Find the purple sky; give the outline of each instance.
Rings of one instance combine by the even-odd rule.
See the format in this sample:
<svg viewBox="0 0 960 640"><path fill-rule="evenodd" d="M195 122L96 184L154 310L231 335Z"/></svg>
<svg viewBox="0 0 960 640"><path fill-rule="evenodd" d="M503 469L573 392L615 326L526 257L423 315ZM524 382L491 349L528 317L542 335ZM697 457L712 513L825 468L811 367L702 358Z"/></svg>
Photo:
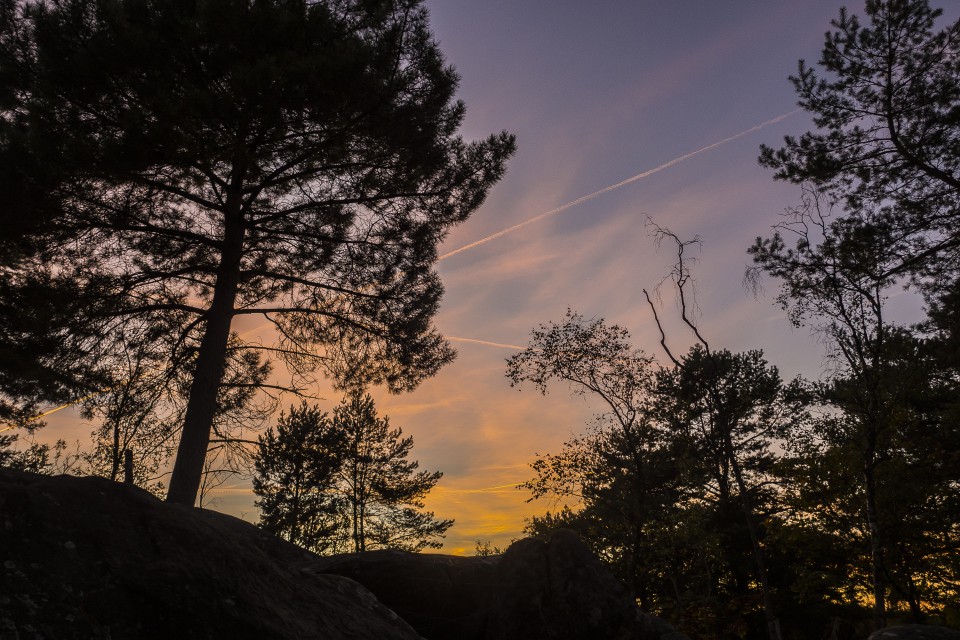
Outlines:
<svg viewBox="0 0 960 640"><path fill-rule="evenodd" d="M843 3L835 0L727 0L648 0L588 3L565 0L427 0L434 32L448 60L462 76L459 96L468 106L463 134L468 140L505 129L517 135L518 152L484 206L450 235L441 252L451 251L794 110L796 97L787 79L801 57L815 63L827 28ZM773 301L775 282L759 300L746 293L741 282L753 238L768 234L785 207L798 202L798 188L778 183L756 161L760 142L777 145L784 134L800 134L811 126L806 114L798 114L703 152L649 176L441 261L438 267L447 291L436 325L446 336L511 345L525 345L532 327L562 317L568 306L588 317L602 317L630 329L636 345L661 358L658 337L641 289L654 287L669 271L671 252L658 252L644 226L647 215L685 239L700 234L704 245L695 272L703 332L712 346L740 350L760 348L785 376L819 377L825 367L821 348L806 329L793 330ZM562 442L581 430L596 408L558 388L546 397L510 388L503 372L512 349L458 341L459 359L412 394L391 397L375 391L380 411L415 438L414 454L424 468L446 472L427 504L442 518L455 518L444 552L471 553L477 538L502 546L521 533L523 518L553 506L543 502L528 504L514 485L528 478L532 455L558 450ZM256 520L248 483L237 481L218 492L218 509ZM682 353L691 341L678 324L671 296L665 296L661 313L674 351ZM906 318L919 307L909 295L891 302ZM339 400L333 393L323 392L328 410ZM64 424L77 419L64 415L51 422ZM851 11L862 13L862 3L851 3Z"/></svg>

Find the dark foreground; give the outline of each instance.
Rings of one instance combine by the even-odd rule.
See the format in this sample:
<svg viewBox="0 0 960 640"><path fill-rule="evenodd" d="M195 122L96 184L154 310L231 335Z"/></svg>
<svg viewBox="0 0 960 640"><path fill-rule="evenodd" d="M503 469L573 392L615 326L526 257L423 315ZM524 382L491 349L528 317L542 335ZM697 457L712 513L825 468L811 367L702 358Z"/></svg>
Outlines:
<svg viewBox="0 0 960 640"><path fill-rule="evenodd" d="M434 640L683 640L687 638L659 619L639 611L628 594L571 531L557 531L548 541L520 540L500 556L471 558L386 551L320 557L260 531L253 525L216 512L165 504L143 490L97 478L51 477L0 469L0 640L215 639ZM909 626L884 630L870 637L875 640L960 640L959 633L936 627Z"/></svg>
<svg viewBox="0 0 960 640"><path fill-rule="evenodd" d="M526 540L515 543L502 557L476 558L384 552L321 558L264 533L249 523L215 512L165 504L143 490L97 478L53 477L0 470L0 638L111 639L139 638L374 639L579 639L656 640L674 632L669 626L637 609L627 594L571 532L559 532L547 542Z"/></svg>

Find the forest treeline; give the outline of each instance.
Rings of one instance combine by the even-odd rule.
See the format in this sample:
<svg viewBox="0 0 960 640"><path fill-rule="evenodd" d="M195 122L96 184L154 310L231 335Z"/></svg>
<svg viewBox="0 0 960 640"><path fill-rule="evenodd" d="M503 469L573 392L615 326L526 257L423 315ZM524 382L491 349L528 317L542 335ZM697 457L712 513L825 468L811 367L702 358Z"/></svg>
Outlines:
<svg viewBox="0 0 960 640"><path fill-rule="evenodd" d="M647 296L660 336L661 363L632 344L626 329L574 313L534 330L529 347L509 360L508 375L514 385L529 384L543 392L558 383L600 402L605 410L592 425L556 453L539 456L526 486L534 499L549 499L556 508L528 522L527 534L538 536L558 527L575 528L633 591L643 607L667 617L695 638L857 638L890 622L938 622L960 628L960 231L960 21L938 30L939 11L918 0L868 1L864 20L843 10L833 23L817 66L801 63L791 82L818 129L761 151L760 162L800 189L799 203L789 208L771 237L756 239L746 283L759 287L765 279L779 286L778 301L796 326L808 327L825 347L830 371L822 380L785 380L759 350L734 353L707 340L709 323L694 315L690 241L653 225L653 234L678 250L671 279L685 336L666 336L658 309ZM905 287L924 298L925 320L908 326L893 320L887 299ZM687 353L673 353L670 339L695 342Z"/></svg>

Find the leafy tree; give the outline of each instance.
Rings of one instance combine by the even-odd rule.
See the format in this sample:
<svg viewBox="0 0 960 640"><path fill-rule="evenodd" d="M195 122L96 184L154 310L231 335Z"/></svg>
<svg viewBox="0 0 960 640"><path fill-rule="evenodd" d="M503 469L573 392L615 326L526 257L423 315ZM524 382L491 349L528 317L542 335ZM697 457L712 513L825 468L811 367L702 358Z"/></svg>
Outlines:
<svg viewBox="0 0 960 640"><path fill-rule="evenodd" d="M938 30L934 27L941 11L932 9L927 0L869 0L866 4L866 23L843 9L828 32L817 70L801 60L797 74L791 77L801 107L812 114L819 131L805 133L799 138L787 137L782 149L763 147L760 162L776 171L775 178L808 185L832 202L845 204L844 220L851 242L882 245L890 259L878 276L912 275L926 281L930 298L938 297L943 279L955 279L958 269L960 174L960 131L955 124L960 103L959 21Z"/></svg>
<svg viewBox="0 0 960 640"><path fill-rule="evenodd" d="M50 446L45 444L30 443L25 450L19 450L15 448L19 434L12 435L8 434L0 434L0 467L10 468L22 471L27 471L35 473L44 473L50 466ZM54 447L58 452L66 448L65 441L59 440Z"/></svg>
<svg viewBox="0 0 960 640"><path fill-rule="evenodd" d="M87 307L85 302L80 299L74 287L62 283L54 285L49 277L21 270L1 269L0 274L0 393L0 422L36 429L43 422L38 419L43 404L64 404L111 386L111 379L99 366L83 360L84 345L89 337L79 332L69 334L62 329Z"/></svg>
<svg viewBox="0 0 960 640"><path fill-rule="evenodd" d="M668 239L676 249L676 260L670 272L662 282L672 281L682 321L695 337L696 343L685 356L677 358L668 346L666 336L656 307L645 288L644 292L661 337L660 344L675 368L659 372L656 388L655 414L675 438L686 442L693 452L692 478L706 500L715 503L721 531L727 529L737 504L752 555L769 638L779 640L783 637L762 541L761 511L758 507L766 474L774 458L770 449L775 440L787 438L804 416L799 381L785 388L776 368L769 366L759 350L736 355L726 350L712 351L692 313L696 308L694 282L690 266L695 261L687 255L687 248L701 243L700 237L685 241L669 230L649 221L657 245ZM726 550L739 592L747 593L750 582L737 557L738 540L744 537L730 531L722 547Z"/></svg>
<svg viewBox="0 0 960 640"><path fill-rule="evenodd" d="M79 455L69 452L67 442L61 438L52 445L36 442L35 433L43 424L24 427L10 434L14 427L8 427L0 432L0 466L33 473L52 474L63 474L72 472L77 465ZM26 438L21 439L26 434Z"/></svg>
<svg viewBox="0 0 960 640"><path fill-rule="evenodd" d="M475 542L475 551L474 555L478 557L483 557L496 556L504 553L505 549L495 546L488 540L477 539Z"/></svg>
<svg viewBox="0 0 960 640"><path fill-rule="evenodd" d="M837 370L832 387L826 387L830 401L848 416L849 420L821 422L820 426L836 425L844 432L847 443L858 452L856 466L863 480L863 517L871 550L871 596L874 602L875 627L882 626L886 618L886 587L885 545L878 505L879 468L888 457L888 435L895 427L895 396L890 385L899 383L891 374L888 339L893 329L884 318L886 295L896 278L885 268L895 257L881 244L864 241L861 225L849 225L846 219L834 219L830 210L824 211L820 193L807 192L804 204L791 212L794 217L781 225L782 230L797 234L796 247L789 247L780 232L766 240L758 239L750 251L760 270L781 280L780 304L789 311L792 322L797 326L810 322L824 336Z"/></svg>
<svg viewBox="0 0 960 640"><path fill-rule="evenodd" d="M654 568L647 563L651 556L648 533L661 512L677 499L675 461L669 451L662 448L662 436L649 419L648 402L653 379L652 358L632 346L626 329L597 320L588 320L568 309L563 321L535 328L527 348L508 359L507 375L514 387L530 382L544 395L553 383L565 383L573 394L593 397L602 403L606 411L598 416L586 434L566 442L561 453L541 455L532 465L535 477L523 485L535 499L549 497L570 503L556 517L589 535L584 536L646 606L655 592L648 579ZM534 519L530 532L538 532L558 523Z"/></svg>
<svg viewBox="0 0 960 640"><path fill-rule="evenodd" d="M770 519L769 471L775 459L772 446L791 435L804 418L805 409L803 399L797 388L799 383L784 385L777 369L767 363L760 350L734 354L727 350L712 351L703 343L693 346L674 369L664 370L657 377L655 414L665 427L686 443L691 452L688 481L697 486L696 493L715 505L715 525L725 542L724 547L740 593L747 593L753 577L743 571L738 555L744 538L752 556L753 572L759 584L770 637L775 640L781 637L763 540L766 522Z"/></svg>
<svg viewBox="0 0 960 640"><path fill-rule="evenodd" d="M585 433L566 442L559 453L540 455L533 464L534 478L524 484L534 499L551 498L562 508L531 520L526 529L529 535L544 535L557 526L579 530L601 558L631 587L642 604L707 637L743 634L747 630L730 626L732 619L747 621L756 610L757 595L771 598L762 606L774 610L773 587L767 577L765 538L776 503L769 488L774 443L785 437L805 415L801 398L757 352L734 354L697 345L672 368L654 370L652 358L631 346L627 330L569 312L562 322L536 328L528 348L508 359L508 375L515 386L531 382L544 394L554 382L567 383L573 393L594 397L608 408ZM770 633L780 633L775 619Z"/></svg>
<svg viewBox="0 0 960 640"><path fill-rule="evenodd" d="M785 461L788 499L796 521L833 538L834 550L843 550L846 579L838 585L844 599L853 602L874 597L876 560L880 561L884 603L888 612L902 611L915 622L922 622L927 612L941 611L955 600L956 561L960 555L957 494L958 469L953 453L960 444L960 425L948 414L957 394L955 378L942 376L925 343L903 331L889 333L883 371L877 377L888 418L877 433L868 432L866 420L877 427L876 419L870 416L869 392L862 379L836 377L820 385L819 394L827 409L811 424L809 432L791 443L791 455ZM868 452L874 456L868 484L865 463ZM873 515L866 513L868 495L872 496Z"/></svg>
<svg viewBox="0 0 960 640"><path fill-rule="evenodd" d="M278 419L276 432L271 428L258 439L253 489L258 498L255 504L261 511L259 526L267 531L313 551L322 552L330 548L337 549L335 535L343 526L341 514L343 505L333 489L343 457L344 435L335 429L329 415L304 403L299 407L293 407Z"/></svg>
<svg viewBox="0 0 960 640"><path fill-rule="evenodd" d="M298 380L321 368L341 387L383 382L394 392L412 388L453 358L453 351L431 324L443 289L433 268L437 246L451 226L466 219L501 175L515 142L505 133L469 144L456 135L465 108L452 98L458 80L429 33L426 11L419 0L308 2L301 0L202 0L195 2L128 0L4 1L0 7L0 169L26 180L13 201L20 209L9 219L42 219L44 224L17 230L18 245L0 279L11 292L42 288L74 291L76 314L36 328L38 347L23 354L42 363L45 383L53 355L41 349L48 333L68 338L68 354L82 381L119 370L121 354L151 327L164 326L172 337L166 367L183 367L189 378L182 430L167 499L191 505L197 496L230 353L246 349L263 363L269 356L283 361ZM257 314L277 330L278 344L265 346L230 332L234 318ZM40 397L41 387L6 386L12 396ZM14 305L1 305L0 318L20 312Z"/></svg>
<svg viewBox="0 0 960 640"><path fill-rule="evenodd" d="M443 476L441 472L418 471L419 462L406 460L413 446L413 437L402 437L402 428L390 429L388 417L378 417L371 395L354 392L335 408L332 419L333 427L344 440L343 459L339 469L338 491L344 502L344 514L356 552L379 548L394 548L419 551L425 548L441 548L443 536L454 520L437 520L432 512L423 511L425 496Z"/></svg>

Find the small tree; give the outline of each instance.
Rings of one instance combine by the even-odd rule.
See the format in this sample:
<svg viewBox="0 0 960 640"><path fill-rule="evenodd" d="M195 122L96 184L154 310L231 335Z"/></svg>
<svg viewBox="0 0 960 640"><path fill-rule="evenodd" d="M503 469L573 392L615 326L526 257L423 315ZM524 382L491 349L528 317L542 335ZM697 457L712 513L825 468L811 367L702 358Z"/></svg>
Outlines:
<svg viewBox="0 0 960 640"><path fill-rule="evenodd" d="M443 546L439 540L454 521L436 519L432 512L423 511L423 499L442 476L441 472L417 471L419 462L406 460L414 444L411 437L402 438L402 429L390 429L388 418L378 416L371 396L357 392L350 395L335 409L332 416L304 403L279 419L276 432L272 428L260 438L255 463L254 491L259 497L257 505L261 510L260 527L316 552L394 548L416 551Z"/></svg>
<svg viewBox="0 0 960 640"><path fill-rule="evenodd" d="M253 489L258 498L255 503L261 512L259 527L318 553L335 546L334 534L342 527L341 512L341 501L333 488L344 453L342 434L334 428L328 414L303 402L300 407L291 407L289 414L281 414L275 432L272 427L258 439Z"/></svg>
<svg viewBox="0 0 960 640"><path fill-rule="evenodd" d="M536 476L521 487L531 491L532 500L546 497L565 502L563 510L547 519L534 518L527 532L539 535L552 525L577 528L631 589L644 606L650 607L655 590L650 581L657 569L648 561L652 557L651 534L661 513L679 499L676 491L677 469L671 452L662 447L662 435L649 418L649 395L654 379L652 358L631 345L629 331L617 325L609 325L601 319L589 320L569 309L561 322L545 324L534 330L528 347L507 360L507 374L513 387L531 383L544 395L554 383L567 384L572 394L599 399L605 411L596 417L590 431L565 443L560 453L540 455L531 466Z"/></svg>
<svg viewBox="0 0 960 640"><path fill-rule="evenodd" d="M338 488L345 502L344 506L355 552L378 548L396 548L414 551L443 546L439 539L453 525L453 520L437 520L433 513L423 511L424 498L442 476L442 472L417 471L419 462L406 460L413 446L413 437L403 437L401 428L390 429L388 418L377 415L371 395L353 392L333 411L333 427L344 441L343 460L339 470Z"/></svg>

